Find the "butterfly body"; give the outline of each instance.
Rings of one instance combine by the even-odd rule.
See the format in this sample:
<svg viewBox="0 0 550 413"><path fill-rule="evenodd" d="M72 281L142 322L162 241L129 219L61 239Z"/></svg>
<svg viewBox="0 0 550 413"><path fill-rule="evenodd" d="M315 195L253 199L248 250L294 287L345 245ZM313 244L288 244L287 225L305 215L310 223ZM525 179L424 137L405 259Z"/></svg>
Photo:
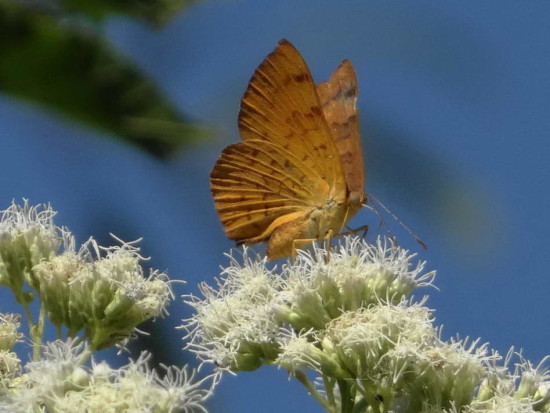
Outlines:
<svg viewBox="0 0 550 413"><path fill-rule="evenodd" d="M282 40L274 51L258 67L242 99L239 126L242 142L226 147L211 173L211 187L218 213L228 237L240 243L268 242L267 254L270 260L293 255L296 249L314 240L322 240L340 233L346 222L358 211L365 200L364 186L364 172L355 103L357 91L355 72L349 61L344 61L327 82L315 86L306 63L296 49L289 42Z"/></svg>
<svg viewBox="0 0 550 413"><path fill-rule="evenodd" d="M332 234L338 234L345 223L347 214L345 202L337 203L333 200L328 200L324 206L311 210L309 214L301 216L274 230L267 239L268 241L267 255L271 260L292 255L295 251L295 249L301 247L302 241L305 245L313 240L323 240L328 238Z"/></svg>

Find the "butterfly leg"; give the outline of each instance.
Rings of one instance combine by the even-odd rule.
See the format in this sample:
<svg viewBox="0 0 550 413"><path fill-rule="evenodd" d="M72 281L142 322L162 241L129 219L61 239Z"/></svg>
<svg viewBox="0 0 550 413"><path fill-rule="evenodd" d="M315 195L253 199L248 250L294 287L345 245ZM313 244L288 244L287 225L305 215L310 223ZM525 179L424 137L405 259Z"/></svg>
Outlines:
<svg viewBox="0 0 550 413"><path fill-rule="evenodd" d="M292 242L292 255L291 253L292 261L294 262L296 258L297 252L298 249L302 249L306 247L314 241L317 239L313 238L305 238L303 239L294 239Z"/></svg>
<svg viewBox="0 0 550 413"><path fill-rule="evenodd" d="M357 228L353 229L346 226L346 229L348 229L348 231L338 234L338 236L344 236L353 234L354 235L360 232L363 232L362 237L364 239L369 229L369 227L368 225L364 225Z"/></svg>
<svg viewBox="0 0 550 413"><path fill-rule="evenodd" d="M325 249L327 252L325 259L325 263L327 263L330 261L331 255L331 243L334 236L334 233L332 229L330 229L327 234L326 236L325 243Z"/></svg>

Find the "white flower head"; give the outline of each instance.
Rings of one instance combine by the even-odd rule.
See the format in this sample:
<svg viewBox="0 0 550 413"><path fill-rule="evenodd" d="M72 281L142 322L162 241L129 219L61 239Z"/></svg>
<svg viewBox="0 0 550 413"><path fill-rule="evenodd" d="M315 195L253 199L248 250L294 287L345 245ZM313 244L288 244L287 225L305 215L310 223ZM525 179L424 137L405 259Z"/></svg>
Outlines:
<svg viewBox="0 0 550 413"><path fill-rule="evenodd" d="M204 402L212 393L212 389L215 383L210 376L197 381L195 370L191 371L187 368L163 367L164 377L160 377L158 373L150 368L151 353L144 352L138 359L119 369L112 369L105 363L93 364L90 375L91 389L90 395L86 397L87 411L108 411L114 406L120 406L119 411L192 412L200 411L205 412Z"/></svg>
<svg viewBox="0 0 550 413"><path fill-rule="evenodd" d="M274 308L281 282L280 278L266 267L266 260L249 258L246 247L243 253L243 264L239 263L234 257L230 256L230 265L223 270L221 278L217 280L218 290L204 283L199 286L204 299L190 295L184 296L185 302L193 307L197 313L192 318L185 320L182 328L187 330L190 341L187 347L193 351L204 362L215 364L219 369L250 370L257 368L266 360L274 360L277 356L279 326L274 316Z"/></svg>
<svg viewBox="0 0 550 413"><path fill-rule="evenodd" d="M102 248L91 238L82 247L78 253L68 252L36 265L33 269L38 281L41 299L52 323L57 326L66 325L73 334L84 328L94 350L105 348L130 336L138 324L150 318L166 314L166 308L173 296L169 281L166 275L154 270L146 277L140 263L144 259L139 254L139 249L131 243L121 242L120 246Z"/></svg>
<svg viewBox="0 0 550 413"><path fill-rule="evenodd" d="M79 272L86 264L81 261L75 252L66 252L47 260L43 261L33 267L33 271L38 281L39 294L51 322L57 326L66 325L73 331L78 331L84 327L84 319L79 317L80 311L75 312L71 306L71 283Z"/></svg>
<svg viewBox="0 0 550 413"><path fill-rule="evenodd" d="M21 318L19 314L0 314L0 351L6 351L11 350L16 343L21 340L22 335L19 331L20 325L20 318Z"/></svg>
<svg viewBox="0 0 550 413"><path fill-rule="evenodd" d="M331 377L349 377L348 373L342 370L337 361L332 357L330 352L325 352L319 344L313 330L297 332L294 329L282 330L282 337L280 343L280 352L275 364L284 368L294 375L299 371L306 372L308 368Z"/></svg>
<svg viewBox="0 0 550 413"><path fill-rule="evenodd" d="M21 362L16 353L6 350L0 350L0 388L6 388L11 387L11 383L16 377L20 373L21 367Z"/></svg>
<svg viewBox="0 0 550 413"><path fill-rule="evenodd" d="M197 354L202 361L214 364L220 369L239 370L250 370L278 359L280 363L290 366L300 365L300 352L295 350L303 343L308 348L302 337L290 341L284 331L303 331L324 330L327 325L345 311L353 311L374 303L387 302L398 302L416 286L430 284L434 273L422 274L424 263L419 263L414 268L410 262L414 256L394 245L379 240L376 246L372 246L357 238L346 237L337 252L328 252L316 247L314 254L300 252L297 261L287 263L279 274L267 267L265 258L249 256L246 247L243 254L243 265L230 255L231 263L223 272L215 288L202 283L200 289L204 298L186 296L185 301L195 309L196 315L183 323L191 342L186 346ZM340 373L327 358L322 364L326 369ZM328 356L316 353L322 359Z"/></svg>
<svg viewBox="0 0 550 413"><path fill-rule="evenodd" d="M398 303L416 287L431 285L435 272L423 273L426 262L420 261L415 265L411 262L416 256L388 241L379 239L375 245L369 244L359 237L344 237L334 252L315 246L313 253L299 250L296 262L284 266L282 275L286 282L284 299L289 303L286 311L282 309L280 316L297 329L322 328L326 323L340 315L342 311L352 311L377 303L381 300Z"/></svg>
<svg viewBox="0 0 550 413"><path fill-rule="evenodd" d="M409 294L417 287L430 286L436 273L424 271L425 262L412 262L416 255L380 238L373 246L356 237L344 237L336 250L328 251L314 245L312 253L299 250L297 260L287 262L279 273L267 266L265 258L249 257L245 247L242 265L233 257L214 288L203 283L200 287L203 297L184 296L197 313L183 324L190 342L188 346L203 362L217 365L218 372L256 369L263 364L276 364L297 378L327 411L388 411L408 413L466 413L483 412L508 413L534 411L550 412L550 388L548 371L540 366L534 367L522 360L512 375L508 369L509 355L500 367L501 356L496 352L489 352L487 344L459 339L442 340L440 329L435 328L431 310L425 306L426 297L416 302ZM308 379L312 371L319 375L313 383Z"/></svg>
<svg viewBox="0 0 550 413"><path fill-rule="evenodd" d="M166 408L166 411L173 411L192 412L201 411L206 412L204 405L205 400L211 396L214 388L217 384L218 376L216 375L207 376L200 380L196 379L197 372L194 370L190 370L185 367L179 368L172 366L163 366L164 370L164 378L155 377L155 382L161 389L158 405Z"/></svg>
<svg viewBox="0 0 550 413"><path fill-rule="evenodd" d="M104 362L92 364L91 368L84 365L90 354L84 344L76 345L76 341L70 342L57 342L47 345L41 361L27 364L26 373L0 403L0 411L26 412L43 411L70 412L74 411L91 412L109 412L113 411L136 412L157 412L161 413L206 411L203 403L211 395L215 381L212 375L197 381L196 373L185 368L166 367L163 379L149 367L150 354L144 352L138 359L119 369L113 369Z"/></svg>
<svg viewBox="0 0 550 413"><path fill-rule="evenodd" d="M517 371L517 367L515 372L511 373L509 369L513 358L516 354L515 350L512 346L504 358L498 352L493 350L491 357L488 358L486 376L480 385L477 392L476 399L477 402L481 402L489 400L498 395L512 395L516 390L516 383L519 378L519 374Z"/></svg>
<svg viewBox="0 0 550 413"><path fill-rule="evenodd" d="M130 335L136 325L150 318L160 316L166 313L166 308L173 297L172 291L166 274L153 270L146 277L140 263L144 258L139 255L139 248L132 244L121 242L121 246L107 247L99 247L95 240L91 239L80 249L79 256L88 263L76 275L70 284L71 291L70 306L74 311L80 312L79 316L88 321L86 325L87 333L91 338L93 348L103 348L111 345L122 338ZM98 314L102 315L98 320Z"/></svg>
<svg viewBox="0 0 550 413"><path fill-rule="evenodd" d="M479 388L478 393L473 405L481 411L489 411L496 406L505 406L513 401L520 403L517 408L527 408L524 406L531 406L533 411L550 412L550 374L545 365L550 357L543 358L536 366L523 357L523 355L512 347L504 359L504 361L500 366L496 362L502 359L497 353L489 360L486 377ZM513 361L519 359L513 365L513 371L508 370Z"/></svg>
<svg viewBox="0 0 550 413"><path fill-rule="evenodd" d="M549 411L547 410L534 410L532 403L527 400L519 400L509 395L501 394L495 396L488 400L481 402L474 401L471 405L467 406L460 410L460 412L469 413L533 413L536 411Z"/></svg>
<svg viewBox="0 0 550 413"><path fill-rule="evenodd" d="M23 293L22 288L25 283L37 289L36 281L32 272L32 267L44 259L49 259L56 255L61 248L68 250L74 249L74 237L67 229L54 225L53 218L56 213L49 205L44 204L31 207L26 199L22 205L17 205L14 201L8 209L1 211L0 228L0 284L8 286L21 298ZM28 297L27 302L32 298Z"/></svg>
<svg viewBox="0 0 550 413"><path fill-rule="evenodd" d="M536 366L524 358L521 353L516 353L520 361L516 365L514 377L518 382L517 389L514 394L515 399L527 400L531 401L534 408L538 411L542 411L546 412L550 411L550 372L545 365L550 358L550 356L543 358Z"/></svg>
<svg viewBox="0 0 550 413"><path fill-rule="evenodd" d="M420 343L405 342L395 351L388 353L387 358L395 365L400 366L401 373L399 385L407 395L408 405L414 410L426 405L436 406L440 408L447 408L451 406L462 407L470 404L474 395L474 391L480 384L486 375L486 365L495 356L488 353L487 344L479 345L479 340L469 342L468 339L460 340L451 339L445 342L438 339L430 343ZM408 346L408 351L403 354L402 349ZM426 393L423 389L429 388L430 392Z"/></svg>
<svg viewBox="0 0 550 413"><path fill-rule="evenodd" d="M80 389L87 384L87 375L83 373L82 366L89 356L85 344L77 345L75 340L65 342L55 341L44 346L41 360L27 363L24 374L16 381L12 381L13 390L9 392L0 407L0 412L5 407L9 411L19 412L28 411L39 411L38 406L44 406L46 410L56 411L53 407L57 399L61 397L67 392Z"/></svg>
<svg viewBox="0 0 550 413"><path fill-rule="evenodd" d="M431 311L419 304L412 304L404 300L398 304L373 305L354 311L344 313L329 324L319 339L325 348L338 358L340 365L345 366L351 376L360 379L375 375L392 377L392 381L396 382L398 378L394 374L394 370L401 371L393 366L389 356L395 350L403 347L402 342L411 342L418 346L422 346L433 342L436 338L435 331L432 325Z"/></svg>

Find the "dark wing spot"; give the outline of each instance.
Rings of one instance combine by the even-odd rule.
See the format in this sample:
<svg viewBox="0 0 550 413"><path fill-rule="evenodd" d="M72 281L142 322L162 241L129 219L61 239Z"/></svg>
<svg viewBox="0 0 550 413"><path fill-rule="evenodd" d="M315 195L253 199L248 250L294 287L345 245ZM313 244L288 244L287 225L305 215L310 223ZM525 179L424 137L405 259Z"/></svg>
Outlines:
<svg viewBox="0 0 550 413"><path fill-rule="evenodd" d="M318 116L321 116L322 112L321 108L318 106L312 106L311 108L310 106L310 111L314 114Z"/></svg>
<svg viewBox="0 0 550 413"><path fill-rule="evenodd" d="M353 97L357 95L357 91L355 87L352 87L344 89L340 89L333 99L336 100L340 100L349 98Z"/></svg>
<svg viewBox="0 0 550 413"><path fill-rule="evenodd" d="M302 73L298 75L294 75L294 77L293 77L296 82L301 83L307 81L309 78L310 77L306 74L308 73Z"/></svg>
<svg viewBox="0 0 550 413"><path fill-rule="evenodd" d="M349 139L351 137L351 133L349 133L336 137L338 138L334 140L336 141L346 140Z"/></svg>

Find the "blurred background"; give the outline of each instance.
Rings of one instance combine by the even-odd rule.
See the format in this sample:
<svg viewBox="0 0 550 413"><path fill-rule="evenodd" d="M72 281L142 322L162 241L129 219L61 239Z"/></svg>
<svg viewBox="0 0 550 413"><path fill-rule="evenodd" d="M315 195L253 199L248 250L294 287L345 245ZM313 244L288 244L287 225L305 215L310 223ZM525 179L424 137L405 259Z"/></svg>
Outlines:
<svg viewBox="0 0 550 413"><path fill-rule="evenodd" d="M360 0L207 1L163 0L154 1L1 0L0 9L0 210L8 207L12 199L28 198L32 204L50 202L59 213L55 221L72 229L80 243L92 235L105 245L113 245L110 232L127 241L143 237L143 255L151 257L150 265L188 283L176 286L177 294L196 293L199 281L212 282L232 245L225 237L209 192L209 173L223 147L238 140L237 120L240 99L255 68L283 37L291 41L304 56L317 82L325 80L345 57L353 62L360 82L359 108L367 173L367 192L377 196L430 247L426 252L386 216L401 245L418 252L438 274L435 289L416 292L431 295L428 305L436 310L436 324L445 324L444 335L479 337L503 354L513 345L524 349L524 356L536 363L550 351L548 322L550 205L550 151L548 147L550 124L550 3L544 0L483 2L464 0L459 2ZM312 398L283 372L265 366L257 371L224 377L209 405L212 411L237 412L321 411ZM181 332L172 328L191 313L179 299L171 305L169 319L141 327L152 334L137 345L157 352L157 361L178 365L195 362L193 356L182 351ZM376 224L377 218L366 209L356 216L351 225ZM0 291L0 312L14 311L9 295ZM108 352L104 355L113 365L126 362Z"/></svg>

